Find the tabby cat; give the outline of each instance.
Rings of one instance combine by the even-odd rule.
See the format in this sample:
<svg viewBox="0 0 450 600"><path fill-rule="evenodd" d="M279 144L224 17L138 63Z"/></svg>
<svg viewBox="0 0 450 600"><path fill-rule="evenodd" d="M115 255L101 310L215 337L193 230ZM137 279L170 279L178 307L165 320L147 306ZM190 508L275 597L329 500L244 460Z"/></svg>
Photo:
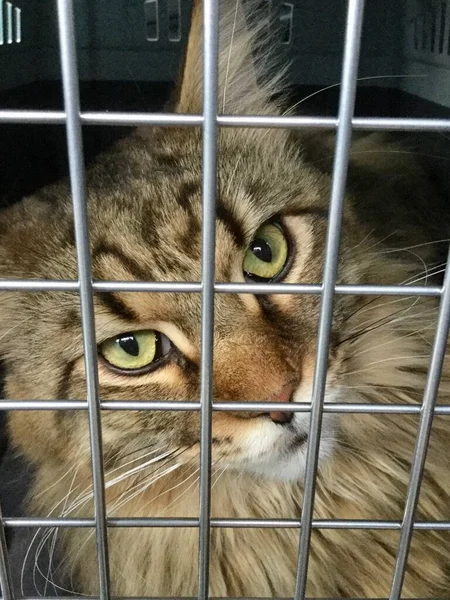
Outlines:
<svg viewBox="0 0 450 600"><path fill-rule="evenodd" d="M232 128L219 130L216 281L315 283L321 281L331 179L332 136L324 133ZM141 128L103 155L88 169L87 180L93 275L96 280L199 281L201 274L201 220L202 134L197 128ZM450 237L442 193L418 157L379 133L354 137L340 251L339 283L428 284L444 267L435 242ZM95 312L101 398L112 400L199 400L201 296L199 294L96 293ZM218 294L215 299L214 398L218 401L310 401L320 300L317 295L284 295ZM413 404L421 403L435 326L438 300L432 298L338 295L335 304L325 402ZM108 516L196 517L198 513L199 414L187 412L106 411L102 415ZM300 518L309 417L306 413L227 413L213 415L212 517L228 518ZM314 517L318 519L370 519L401 520L418 424L418 415L328 414L324 416ZM79 300L75 293L2 294L0 352L6 367L6 394L9 399L77 399L86 397ZM29 498L29 515L90 517L93 509L87 416L85 412L10 412L9 429L14 447L35 467L36 475ZM0 272L2 277L73 279L77 276L70 191L66 180L46 188L3 213L0 228ZM117 596L194 596L197 592L198 531L194 528L113 528L109 530L112 593ZM299 533L295 529L212 529L209 592L214 596L293 597ZM400 536L397 530L313 530L307 594L311 597L387 597ZM251 51L252 33L236 0L221 1L219 105L223 113L282 114L277 78L264 77L265 55L255 61ZM92 529L38 530L20 569L36 569L39 553L63 549L59 569L71 590L86 594L98 594L95 535ZM414 534L403 591L406 597L450 598L450 532L418 530ZM446 416L435 417L418 510L418 520L450 520L450 421ZM195 2L186 57L174 106L177 113L199 113L202 109L202 6ZM445 364L438 402L450 404L450 368ZM55 569L50 567L44 578L57 582Z"/></svg>

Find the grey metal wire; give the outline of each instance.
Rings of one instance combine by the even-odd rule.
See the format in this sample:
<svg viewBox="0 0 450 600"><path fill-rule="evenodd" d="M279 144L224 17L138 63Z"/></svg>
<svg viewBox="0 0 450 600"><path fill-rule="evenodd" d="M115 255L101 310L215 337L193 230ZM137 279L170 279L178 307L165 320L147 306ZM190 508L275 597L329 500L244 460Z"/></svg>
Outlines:
<svg viewBox="0 0 450 600"><path fill-rule="evenodd" d="M172 292L185 293L202 293L202 283L169 282L98 281L92 283L92 289L96 292L141 292L164 293ZM356 295L417 296L426 297L437 297L441 295L443 289L438 286L379 285L364 285L340 284L335 286L335 294ZM213 290L217 293L244 293L260 295L265 294L322 294L323 286L319 284L305 284L269 283L265 284L233 283L216 283ZM0 291L25 291L29 292L52 291L79 292L80 285L77 281L37 280L28 280L10 279L8 280L0 280Z"/></svg>
<svg viewBox="0 0 450 600"><path fill-rule="evenodd" d="M111 411L170 411L197 412L201 410L201 402L165 401L119 401L109 400L100 402L100 409ZM330 403L323 406L323 413L348 414L411 414L420 415L422 411L421 405L370 404L338 403ZM78 400L0 400L0 411L32 411L87 410L89 406L87 402ZM234 412L262 412L279 411L304 413L311 412L312 403L301 403L297 404L260 402L214 402L212 406L213 411ZM440 416L450 416L450 405L437 405L434 410L434 414Z"/></svg>
<svg viewBox="0 0 450 600"><path fill-rule="evenodd" d="M203 117L199 115L170 114L162 113L100 112L81 112L80 117L83 125L150 126L190 126L201 127L203 123ZM338 119L334 117L282 116L261 116L219 115L216 120L219 127L286 128L292 129L309 128L337 129ZM450 131L450 119L405 118L389 117L353 117L352 122L353 129L361 130L410 131ZM0 123L45 124L65 124L65 115L63 111L37 110L1 109L0 114Z"/></svg>
<svg viewBox="0 0 450 600"><path fill-rule="evenodd" d="M433 421L434 413L445 355L450 324L450 247L449 249L442 296L436 328L436 333L427 378L418 433L410 477L396 562L390 594L390 600L399 600L403 585L414 525L414 521L419 497L424 468Z"/></svg>
<svg viewBox="0 0 450 600"><path fill-rule="evenodd" d="M197 600L196 598L183 596L181 597L126 597L114 598L114 600ZM259 597L227 597L227 600L267 600L267 597L257 598ZM71 600L100 600L98 596L70 596ZM347 598L344 600L389 600L384 598L369 598L366 597L362 598ZM305 600L337 600L336 597L331 598L329 597L319 598L316 597L312 598L308 598ZM20 600L42 600L42 597L26 597ZM67 600L67 596L65 597L51 596L52 600ZM296 599L285 597L279 598L275 597L270 600L294 600ZM421 597L420 600L436 600L436 597ZM223 600L223 597L211 597L210 600Z"/></svg>
<svg viewBox="0 0 450 600"><path fill-rule="evenodd" d="M139 527L152 527L195 528L199 527L199 519L193 518L112 518L108 519L108 527L122 528ZM46 527L69 528L95 528L95 519L85 518L74 519L68 518L9 518L4 520L5 526L11 528ZM210 527L219 528L252 528L301 529L301 520L291 519L254 519L236 518L230 519L212 518ZM312 520L312 529L354 529L377 530L401 530L402 521L372 520ZM450 521L423 521L414 523L414 529L421 530L429 530L450 531Z"/></svg>
<svg viewBox="0 0 450 600"><path fill-rule="evenodd" d="M339 108L339 114L332 181L332 186L327 234L323 280L323 288L319 321L316 360L312 396L312 409L308 439L302 511L302 527L300 533L298 564L295 594L295 600L303 600L306 592L312 521L320 443L320 439L328 365L329 343L333 314L334 290L337 276L342 218L352 130L352 121L355 100L364 8L364 0L349 0L348 7Z"/></svg>
<svg viewBox="0 0 450 600"><path fill-rule="evenodd" d="M74 23L73 0L57 0L58 28L66 126L70 179L73 205L75 237L78 269L86 380L93 487L100 594L101 600L109 600L109 570L104 475L102 449L101 426L98 385L97 359L89 237L86 201L86 193L80 109L79 87Z"/></svg>
<svg viewBox="0 0 450 600"><path fill-rule="evenodd" d="M214 314L216 194L217 186L217 124L218 102L218 56L219 42L218 19L218 0L204 0L203 8L203 179L202 196L203 200L202 225L202 311L201 334L201 421L200 444L199 512L198 594L198 600L206 600L209 595L210 518L211 479L213 372Z"/></svg>
<svg viewBox="0 0 450 600"><path fill-rule="evenodd" d="M14 596L11 573L8 558L5 531L5 525L0 507L0 588L3 600L14 600Z"/></svg>

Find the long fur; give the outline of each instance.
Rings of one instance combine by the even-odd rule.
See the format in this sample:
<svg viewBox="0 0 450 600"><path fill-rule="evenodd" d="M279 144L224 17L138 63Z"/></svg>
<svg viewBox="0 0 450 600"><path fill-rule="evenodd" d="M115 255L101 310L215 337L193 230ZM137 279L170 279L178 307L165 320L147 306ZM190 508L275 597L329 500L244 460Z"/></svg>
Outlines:
<svg viewBox="0 0 450 600"><path fill-rule="evenodd" d="M201 272L201 132L191 129L142 129L107 153L88 171L89 209L94 278L100 279L198 280ZM219 151L216 274L219 282L242 279L240 258L261 224L279 215L288 229L294 256L286 281L316 283L322 276L333 137L274 130L229 130L219 132ZM352 150L339 270L339 282L428 284L438 281L443 268L438 241L449 239L448 219L437 187L421 162L382 135L357 138ZM424 389L438 307L434 298L336 297L326 402L420 404ZM296 381L295 401L310 401L320 301L315 295L258 299L249 295L217 295L215 309L215 400L270 400L287 378ZM108 511L109 516L198 517L198 414L108 411L102 415ZM418 415L349 415L325 415L314 514L315 519L364 519L401 521L418 424ZM259 415L214 414L212 517L300 519L305 448L275 457L283 430ZM9 398L80 398L85 394L80 318L77 300L72 294L9 294L0 303L0 351L7 368L6 388ZM100 394L103 399L197 400L199 391L200 300L197 294L120 294L95 296L97 341L139 328L160 328L179 349L167 367L135 379L113 374L99 361ZM12 412L8 421L15 448L34 464L38 473L30 498L30 514L91 517L93 511L87 418L81 413ZM118 596L194 596L197 592L198 533L195 528L111 528L109 532L112 592ZM212 528L209 590L212 596L293 597L299 533L295 528ZM0 233L1 277L77 277L68 184L62 181L4 213ZM388 597L399 537L398 530L324 529L313 530L307 592L310 597ZM223 113L278 114L282 110L273 98L279 91L280 78L264 75L265 54L255 63L250 49L265 27L248 28L240 3L221 1L219 100ZM403 591L405 597L450 598L450 537L447 531L415 531ZM74 592L98 593L95 535L91 530L67 529L58 532L37 531L22 568L36 568L39 553L60 543L64 556L60 569ZM417 515L418 520L450 520L449 417L435 417ZM201 2L195 2L188 48L175 108L179 113L202 111ZM450 404L450 370L446 360L438 402ZM306 432L309 417L300 415L294 423ZM58 575L51 570L43 576L56 584Z"/></svg>

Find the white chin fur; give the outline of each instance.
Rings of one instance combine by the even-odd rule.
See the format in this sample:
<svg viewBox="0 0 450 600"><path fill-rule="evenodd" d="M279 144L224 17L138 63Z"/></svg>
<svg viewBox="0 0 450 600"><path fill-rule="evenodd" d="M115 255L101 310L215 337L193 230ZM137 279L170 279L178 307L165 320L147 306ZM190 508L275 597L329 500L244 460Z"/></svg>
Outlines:
<svg viewBox="0 0 450 600"><path fill-rule="evenodd" d="M242 443L243 454L240 461L229 466L234 469L282 481L290 481L303 480L305 471L306 459L307 441L300 444L295 444L295 440L308 435L310 417L309 413L295 413L294 417L289 425L281 425L273 423L269 419L260 421L257 426L253 427ZM319 457L319 462L326 460L332 453L336 438L337 420L335 415L325 414L323 418ZM311 396L303 390L298 389L295 395L295 402L308 402ZM338 402L338 397L336 391L326 394L326 402Z"/></svg>

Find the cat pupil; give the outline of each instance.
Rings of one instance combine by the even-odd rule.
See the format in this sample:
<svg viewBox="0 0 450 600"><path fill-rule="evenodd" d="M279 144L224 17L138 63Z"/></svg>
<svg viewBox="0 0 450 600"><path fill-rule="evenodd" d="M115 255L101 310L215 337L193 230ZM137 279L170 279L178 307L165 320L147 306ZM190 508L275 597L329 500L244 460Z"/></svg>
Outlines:
<svg viewBox="0 0 450 600"><path fill-rule="evenodd" d="M128 354L132 356L139 356L139 345L134 335L126 335L118 339L118 343L121 348Z"/></svg>
<svg viewBox="0 0 450 600"><path fill-rule="evenodd" d="M251 250L256 257L260 260L269 264L272 260L272 251L270 246L265 240L257 239L252 242Z"/></svg>

